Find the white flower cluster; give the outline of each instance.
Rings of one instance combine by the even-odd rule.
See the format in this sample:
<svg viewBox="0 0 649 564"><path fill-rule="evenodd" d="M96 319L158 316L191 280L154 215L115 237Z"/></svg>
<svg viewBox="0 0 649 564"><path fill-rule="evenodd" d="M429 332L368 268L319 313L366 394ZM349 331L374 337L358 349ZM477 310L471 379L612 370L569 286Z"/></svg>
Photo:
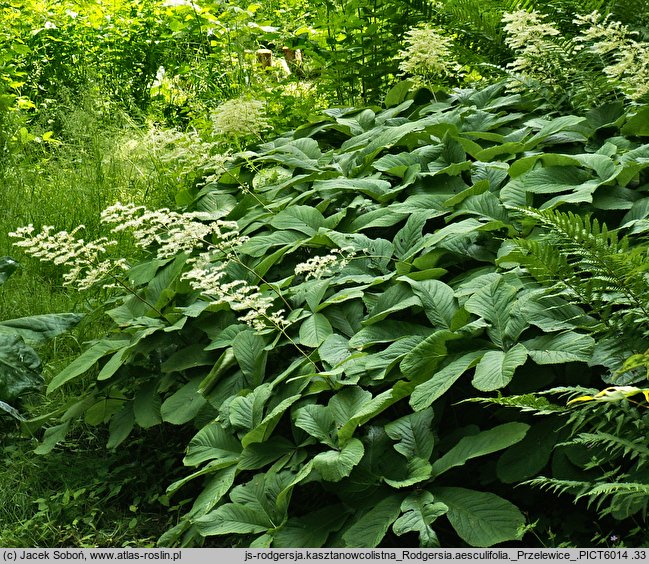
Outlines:
<svg viewBox="0 0 649 564"><path fill-rule="evenodd" d="M271 326L281 329L286 323L282 316L284 310L272 312L275 296L261 293L259 289L242 280L226 281L225 264L231 260L238 261L237 250L248 238L240 234L236 222L210 219L209 214L200 212L178 213L166 209L148 210L144 206L118 203L104 210L101 215L102 223L113 225L111 232L116 233L130 231L138 247L145 249L153 248L157 259L171 258L183 252L191 253L202 247L202 252L187 261L192 268L181 277L216 304L227 303L233 311L241 312L240 319L258 331ZM15 244L31 256L69 268L63 283L85 290L102 283L104 287L114 287L116 281L124 285L119 276L129 269L127 260L103 258L109 247L116 245L116 241L103 237L90 243L76 237L83 225L69 233L65 231L55 232L53 226L45 226L38 234L30 224L8 235L19 240Z"/></svg>
<svg viewBox="0 0 649 564"><path fill-rule="evenodd" d="M335 270L340 270L346 266L351 260L355 256L355 252L345 249L334 249L331 254L321 256L317 256L297 265L294 271L296 275L305 275L305 280L314 279L318 279L326 275L330 274Z"/></svg>
<svg viewBox="0 0 649 564"><path fill-rule="evenodd" d="M182 280L188 280L192 288L197 290L210 299L212 304L228 304L233 311L246 311L239 318L257 331L261 331L271 326L281 329L288 324L283 317L284 310L270 311L274 303L274 298L263 294L256 288L242 280L235 280L231 282L225 282L226 273L224 264L213 264L209 252L201 255L194 260L193 268L182 275Z"/></svg>
<svg viewBox="0 0 649 564"><path fill-rule="evenodd" d="M217 134L235 137L256 136L260 136L263 131L272 128L265 114L263 102L256 100L240 97L225 102L215 109L211 117L213 130Z"/></svg>
<svg viewBox="0 0 649 564"><path fill-rule="evenodd" d="M143 248L156 247L156 256L160 259L170 258L180 253L193 251L202 242L225 253L243 244L248 238L239 234L236 222L218 220L205 223L209 218L209 214L198 212L177 213L165 208L151 211L142 206L118 203L103 210L101 217L101 222L114 225L112 232L130 231L138 247Z"/></svg>
<svg viewBox="0 0 649 564"><path fill-rule="evenodd" d="M406 34L406 49L399 52L399 69L405 74L410 74L419 82L427 82L436 78L445 77L459 70L459 66L453 57L451 49L453 43L451 39L432 27L411 28Z"/></svg>
<svg viewBox="0 0 649 564"><path fill-rule="evenodd" d="M550 38L560 35L559 30L550 23L546 22L546 16L536 11L519 10L504 14L502 20L505 24L504 29L507 35L504 43L517 52L517 58L507 65L511 70L550 85L556 82L555 74L567 66L568 56L566 51ZM510 89L514 91L522 87L511 82Z"/></svg>
<svg viewBox="0 0 649 564"><path fill-rule="evenodd" d="M584 28L576 41L591 52L599 55L611 63L605 66L603 70L613 84L619 84L622 91L632 99L637 100L649 94L649 43L636 41L633 37L636 33L631 31L619 21L610 20L610 15L605 17L596 11L590 14L577 16L573 21Z"/></svg>
<svg viewBox="0 0 649 564"><path fill-rule="evenodd" d="M115 272L123 272L129 268L127 261L123 259L115 260L100 258L107 252L107 248L117 243L104 237L87 243L82 239L78 239L75 235L85 227L80 225L71 232L64 231L54 232L54 226L44 226L40 233L34 233L35 229L31 224L8 234L10 237L18 239L13 245L20 247L29 255L46 262L51 262L57 265L65 265L70 268L64 276L64 284L74 286L81 290L85 290L100 283L105 287L113 287L107 280L116 278Z"/></svg>
<svg viewBox="0 0 649 564"><path fill-rule="evenodd" d="M120 145L116 154L125 164L129 166L139 175L146 177L153 177L160 172L160 163L164 163L167 175L171 170L178 178L189 174L194 174L198 171L216 171L220 173L224 168L229 155L220 151L218 143L204 140L194 131L181 132L175 129L162 129L152 125L143 135L134 135L130 132Z"/></svg>

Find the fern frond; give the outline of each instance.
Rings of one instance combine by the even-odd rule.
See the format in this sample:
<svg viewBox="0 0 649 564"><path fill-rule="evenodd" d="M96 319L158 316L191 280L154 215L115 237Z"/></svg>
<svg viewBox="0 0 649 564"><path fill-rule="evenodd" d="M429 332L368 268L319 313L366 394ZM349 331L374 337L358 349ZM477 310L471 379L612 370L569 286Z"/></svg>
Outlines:
<svg viewBox="0 0 649 564"><path fill-rule="evenodd" d="M535 394L524 394L524 395L489 397L479 397L467 399L457 403L470 402L516 408L525 412L532 412L538 415L547 415L569 411L566 407L552 403L548 400Z"/></svg>
<svg viewBox="0 0 649 564"><path fill-rule="evenodd" d="M575 501L584 497L588 497L588 506L595 505L598 511L603 515L622 512L628 516L642 509L645 509L649 503L649 484L628 482L616 482L610 483L599 484L582 493L575 498ZM602 509L602 506L608 502L608 507Z"/></svg>
<svg viewBox="0 0 649 564"><path fill-rule="evenodd" d="M567 298L588 306L612 327L623 333L637 333L640 324L649 324L649 283L646 275L649 265L645 247L641 244L630 247L628 237L619 237L617 231L608 229L606 225L591 217L551 209L511 208L515 211L532 220L547 233L540 240L524 239L517 242L522 251L520 255L521 263L535 278L544 283L553 282L555 288L563 288Z"/></svg>
<svg viewBox="0 0 649 564"><path fill-rule="evenodd" d="M623 456L632 460L640 458L638 468L649 462L649 449L644 443L647 437L641 436L633 440L627 439L623 437L602 432L594 433L581 433L563 445L580 444L589 447L598 447L612 456Z"/></svg>
<svg viewBox="0 0 649 564"><path fill-rule="evenodd" d="M528 485L557 494L571 494L579 497L583 492L587 491L590 485L588 482L573 480L564 480L540 476L536 478L522 482L521 485Z"/></svg>

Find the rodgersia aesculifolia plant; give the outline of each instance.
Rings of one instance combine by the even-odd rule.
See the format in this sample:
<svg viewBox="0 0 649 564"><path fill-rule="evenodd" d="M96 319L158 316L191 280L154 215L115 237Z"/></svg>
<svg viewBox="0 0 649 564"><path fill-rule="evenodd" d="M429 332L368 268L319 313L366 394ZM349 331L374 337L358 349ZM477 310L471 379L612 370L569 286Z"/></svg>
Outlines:
<svg viewBox="0 0 649 564"><path fill-rule="evenodd" d="M101 223L111 226L112 234L131 233L136 247L152 253L154 260L167 261L186 253L188 267L180 278L207 298L212 305L228 304L232 310L239 313L239 319L259 332L271 327L281 330L290 323L284 318L285 310L273 308L278 297L287 305L285 299L274 289L262 293L257 285L241 279L233 279L228 273L228 263L234 262L247 269L236 252L249 238L242 235L236 222L210 218L210 214L205 212L175 212L166 208L151 210L131 203L125 204L118 202L101 212ZM97 286L106 289L120 287L135 293L128 278L128 271L131 265L127 259L109 257L109 249L119 243L115 240L104 237L88 242L76 236L85 226L80 226L70 232L64 231L55 232L54 226L44 226L39 233L31 224L8 234L17 240L14 244L30 256L65 268L64 284L83 292ZM311 278L319 278L335 269L343 269L355 255L351 250L334 249L330 254L313 257L295 266L295 274ZM264 282L262 277L258 275L256 282Z"/></svg>

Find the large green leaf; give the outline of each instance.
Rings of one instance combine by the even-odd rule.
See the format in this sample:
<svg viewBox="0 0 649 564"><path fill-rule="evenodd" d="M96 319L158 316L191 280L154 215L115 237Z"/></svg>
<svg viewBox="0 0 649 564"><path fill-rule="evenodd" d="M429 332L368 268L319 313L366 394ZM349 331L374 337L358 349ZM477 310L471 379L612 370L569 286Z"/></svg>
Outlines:
<svg viewBox="0 0 649 564"><path fill-rule="evenodd" d="M273 547L282 548L318 548L324 545L330 533L341 528L344 522L344 516L347 511L343 505L334 505L297 517L289 518L285 525L273 535Z"/></svg>
<svg viewBox="0 0 649 564"><path fill-rule="evenodd" d="M195 417L200 410L208 401L200 394L198 390L203 377L195 377L184 385L176 392L163 402L160 410L162 419L166 422L178 425L186 423Z"/></svg>
<svg viewBox="0 0 649 564"><path fill-rule="evenodd" d="M309 235L313 235L325 222L323 215L315 208L310 206L294 205L283 210L271 219L270 224L277 229L282 230L294 230Z"/></svg>
<svg viewBox="0 0 649 564"><path fill-rule="evenodd" d="M432 429L432 424L433 412L432 407L424 410L402 417L385 425L385 431L389 437L400 442L394 445L395 450L404 456L408 459L417 458L428 460L432 453L434 445L434 435Z"/></svg>
<svg viewBox="0 0 649 564"><path fill-rule="evenodd" d="M440 545L436 534L430 525L439 517L443 515L448 511L448 507L444 503L436 502L434 496L428 491L424 490L419 492L411 494L401 503L401 508L402 515L393 523L393 530L396 535L400 536L409 532L417 532L419 535L419 542L421 547L430 548L438 548Z"/></svg>
<svg viewBox="0 0 649 564"><path fill-rule="evenodd" d="M446 343L450 340L459 339L461 336L446 330L439 330L414 347L404 358L400 363L400 367L403 373L410 379L424 379L427 375L432 375L440 364L446 357L448 353Z"/></svg>
<svg viewBox="0 0 649 564"><path fill-rule="evenodd" d="M497 464L497 473L500 480L506 483L512 483L531 478L541 471L548 462L554 446L561 440L561 434L557 433L560 423L553 419L547 419L533 425L521 441L509 447L500 457Z"/></svg>
<svg viewBox="0 0 649 564"><path fill-rule="evenodd" d="M378 503L370 510L363 515L351 525L343 535L343 539L347 547L362 548L372 548L378 546L392 524L399 517L402 496L390 495Z"/></svg>
<svg viewBox="0 0 649 564"><path fill-rule="evenodd" d="M395 254L399 259L403 260L411 255L411 250L420 242L422 235L422 230L428 218L428 214L421 211L416 211L409 216L407 221L403 228L396 233L393 242L395 250Z"/></svg>
<svg viewBox="0 0 649 564"><path fill-rule="evenodd" d="M210 477L206 482L203 489L197 497L188 516L192 518L204 515L220 502L233 485L236 474L236 466L230 466L225 468L220 468L210 473ZM169 487L167 491L170 494L178 489L177 483Z"/></svg>
<svg viewBox="0 0 649 564"><path fill-rule="evenodd" d="M528 424L513 422L503 424L477 434L464 437L450 450L433 464L432 469L433 476L438 476L454 467L463 465L467 460L501 450L521 441L529 428Z"/></svg>
<svg viewBox="0 0 649 564"><path fill-rule="evenodd" d="M65 439L69 431L71 422L69 419L64 422L46 429L44 433L42 441L34 451L35 454L44 455L50 453L58 443Z"/></svg>
<svg viewBox="0 0 649 564"><path fill-rule="evenodd" d="M268 515L253 508L241 504L229 503L219 507L206 515L195 520L195 524L202 536L232 534L254 534L263 532L275 527L273 522Z"/></svg>
<svg viewBox="0 0 649 564"><path fill-rule="evenodd" d="M364 453L363 442L353 437L342 449L326 451L317 455L313 459L313 467L319 473L323 480L333 482L337 482L350 475L351 471L360 461Z"/></svg>
<svg viewBox="0 0 649 564"><path fill-rule="evenodd" d="M484 351L473 351L459 356L455 355L451 361L441 369L436 372L427 380L416 386L411 395L409 402L412 407L416 412L426 408L445 393L462 374L477 364L478 360L483 356Z"/></svg>
<svg viewBox="0 0 649 564"><path fill-rule="evenodd" d="M500 351L487 351L477 365L472 383L475 388L482 391L491 391L505 387L511 381L517 368L523 365L527 359L527 350L522 344L518 343L506 352Z"/></svg>
<svg viewBox="0 0 649 564"><path fill-rule="evenodd" d="M272 386L269 384L262 384L249 393L233 398L229 406L229 421L234 428L242 429L248 431L259 425L263 418L264 407L272 393Z"/></svg>
<svg viewBox="0 0 649 564"><path fill-rule="evenodd" d="M39 315L8 320L0 322L0 334L15 334L21 336L25 342L32 344L38 344L57 336L70 329L82 319L83 315L70 313L62 314L49 314Z"/></svg>
<svg viewBox="0 0 649 564"><path fill-rule="evenodd" d="M135 421L132 402L126 402L123 406L111 419L109 427L109 438L107 442L106 447L110 449L115 448L121 444L130 434L134 427Z"/></svg>
<svg viewBox="0 0 649 564"><path fill-rule="evenodd" d="M428 336L432 331L431 329L422 325L401 321L385 320L382 323L371 325L362 329L350 339L349 344L353 348L363 349L375 344L395 341L402 337L415 335Z"/></svg>
<svg viewBox="0 0 649 564"><path fill-rule="evenodd" d="M322 313L314 313L304 321L302 323L300 327L299 334L300 343L307 347L317 348L334 332L329 321Z"/></svg>
<svg viewBox="0 0 649 564"><path fill-rule="evenodd" d="M397 284L390 287L382 294L378 298L367 319L363 322L365 326L379 322L392 313L404 310L414 306L420 306L421 303L418 297L414 295L412 291L407 285L401 284Z"/></svg>
<svg viewBox="0 0 649 564"><path fill-rule="evenodd" d="M254 425L249 432L245 434L241 441L242 446L246 447L255 442L262 442L267 440L282 416L291 405L302 397L299 395L293 395L283 400L268 413L266 415L259 424Z"/></svg>
<svg viewBox="0 0 649 564"><path fill-rule="evenodd" d="M464 304L466 310L485 319L491 325L488 331L489 336L496 345L502 348L510 341L518 337L518 324L512 317L512 308L518 289L507 283L504 277L498 276L494 281L485 285L471 296Z"/></svg>
<svg viewBox="0 0 649 564"><path fill-rule="evenodd" d="M161 399L157 392L157 387L158 383L155 381L151 381L140 388L135 395L133 402L133 406L135 422L143 428L149 428L161 423L162 419L160 413L161 403Z"/></svg>
<svg viewBox="0 0 649 564"><path fill-rule="evenodd" d="M499 543L519 539L522 533L522 528L525 523L525 518L516 506L496 495L488 492L482 492L463 488L449 487L431 489L436 500L445 504L448 508L447 516L451 524L461 538L471 546L478 547L489 547Z"/></svg>
<svg viewBox="0 0 649 564"><path fill-rule="evenodd" d="M130 339L105 339L96 342L53 378L48 385L47 392L50 393L66 383L81 375L91 368L99 359L122 348L126 347L131 343Z"/></svg>
<svg viewBox="0 0 649 564"><path fill-rule="evenodd" d="M259 385L262 381L265 374L267 351L265 351L266 343L264 339L251 330L246 330L237 334L232 341L233 352L242 371L249 380L253 387Z"/></svg>
<svg viewBox="0 0 649 564"><path fill-rule="evenodd" d="M352 387L346 387L331 398L328 404L328 408L332 415L337 426L341 427L351 420L369 404L372 399L372 393L359 387L354 386Z"/></svg>
<svg viewBox="0 0 649 564"><path fill-rule="evenodd" d="M453 290L446 284L438 280L427 280L417 281L404 277L400 279L410 284L414 293L420 300L428 319L435 328L442 328L451 329L454 316L458 308L455 301Z"/></svg>
<svg viewBox="0 0 649 564"><path fill-rule="evenodd" d="M570 362L588 362L591 358L595 344L594 340L591 336L568 331L563 333L543 335L527 341L523 343L527 349L530 357L538 364L556 364Z"/></svg>
<svg viewBox="0 0 649 564"><path fill-rule="evenodd" d="M41 375L41 362L35 351L23 341L21 337L0 334L0 401L11 403L24 393L38 391L43 383L43 379Z"/></svg>
<svg viewBox="0 0 649 564"><path fill-rule="evenodd" d="M335 421L331 410L327 407L317 404L311 404L300 408L296 412L295 426L300 428L327 445L334 447L335 443L333 438L335 434Z"/></svg>
<svg viewBox="0 0 649 564"><path fill-rule="evenodd" d="M186 466L196 466L204 462L212 460L223 461L238 461L242 448L240 442L221 426L221 424L215 422L207 425L200 430L191 440L187 448L187 452L183 462Z"/></svg>

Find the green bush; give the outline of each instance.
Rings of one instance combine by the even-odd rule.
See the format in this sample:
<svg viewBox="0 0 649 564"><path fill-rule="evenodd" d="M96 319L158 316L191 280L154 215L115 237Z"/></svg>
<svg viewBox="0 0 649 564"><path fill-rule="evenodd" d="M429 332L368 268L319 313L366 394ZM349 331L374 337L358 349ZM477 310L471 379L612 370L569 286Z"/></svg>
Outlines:
<svg viewBox="0 0 649 564"><path fill-rule="evenodd" d="M241 535L240 543L252 546L483 546L520 541L530 526L585 544L594 533L578 528L588 508L552 510L530 488L512 486L561 467L562 416L569 408L533 396L551 385L600 387L620 365L620 354L605 354L594 345L601 328L588 303L552 291L520 262L521 241L534 241L539 234L523 208L589 210L600 220L644 226L646 167L642 112L625 114L616 106L603 107L584 116L535 114L535 104L496 85L482 90L461 90L432 103L415 101L401 85L387 94L387 108L332 109L320 120L235 157L200 190L186 213L117 204L103 212L103 222L119 234L127 230L151 260L134 264L113 260L93 243L75 244L67 235L59 237L58 254L67 255L68 283L114 287L107 313L114 327L49 382L48 391L63 390L89 372L86 391L47 430L37 452L50 453L82 416L87 425L109 425L108 448L125 448L132 433L162 425L194 430L183 460L192 472L169 486L167 494L175 497L198 486L190 511L158 541L164 545L199 546L205 537ZM556 414L545 420L459 401L474 398L504 404L508 403ZM35 233L19 229L15 235L28 252L56 256Z"/></svg>

